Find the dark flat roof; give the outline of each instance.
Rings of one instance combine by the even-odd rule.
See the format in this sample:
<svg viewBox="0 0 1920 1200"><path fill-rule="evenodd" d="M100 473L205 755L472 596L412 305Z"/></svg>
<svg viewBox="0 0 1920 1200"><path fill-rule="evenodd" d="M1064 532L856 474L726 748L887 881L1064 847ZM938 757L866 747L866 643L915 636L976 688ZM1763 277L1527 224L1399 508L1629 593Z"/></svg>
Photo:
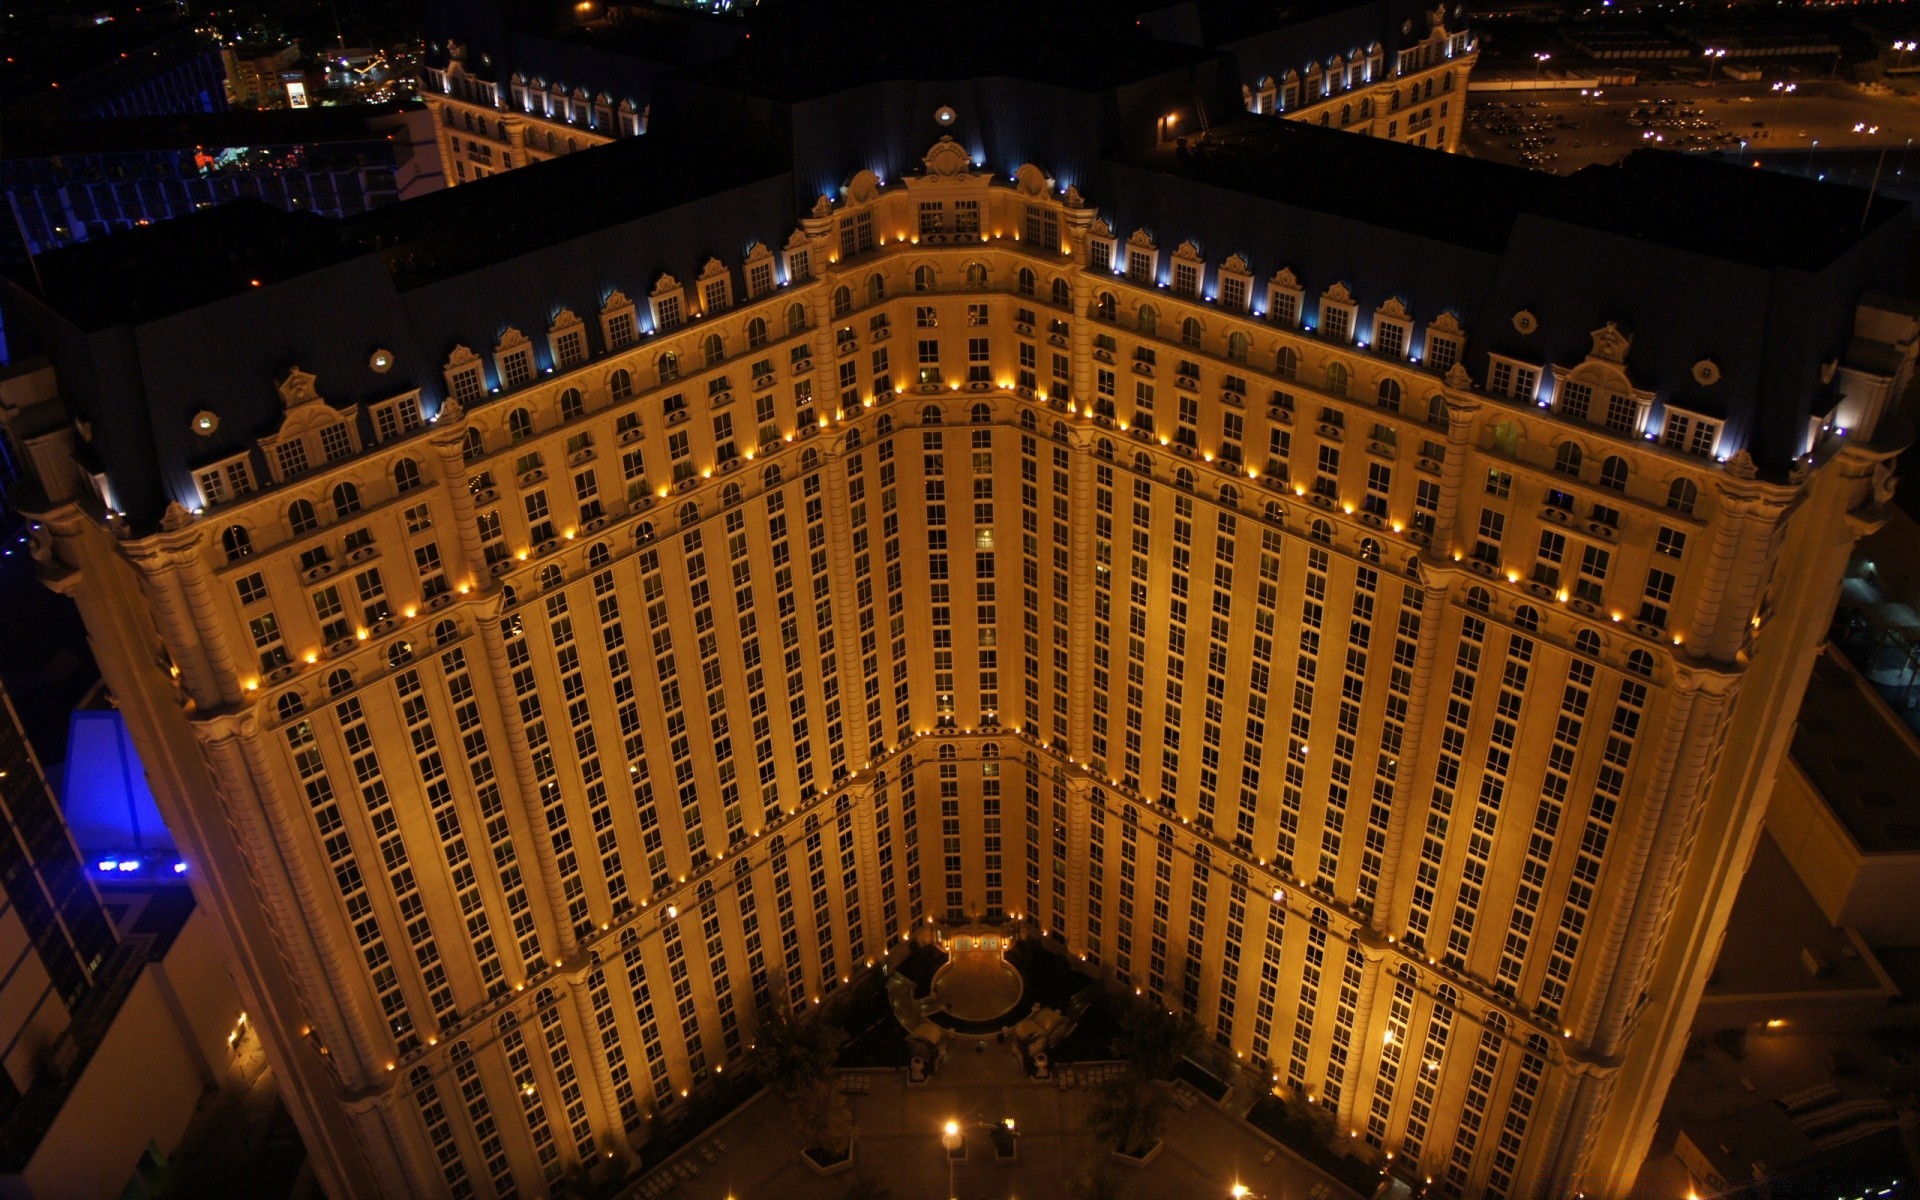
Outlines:
<svg viewBox="0 0 1920 1200"><path fill-rule="evenodd" d="M85 119L40 119L15 117L0 119L0 158L23 159L83 154L311 144L325 142L383 141L390 138L389 130L373 128L371 121L400 114L401 105L320 107L301 110L231 110L227 112Z"/></svg>

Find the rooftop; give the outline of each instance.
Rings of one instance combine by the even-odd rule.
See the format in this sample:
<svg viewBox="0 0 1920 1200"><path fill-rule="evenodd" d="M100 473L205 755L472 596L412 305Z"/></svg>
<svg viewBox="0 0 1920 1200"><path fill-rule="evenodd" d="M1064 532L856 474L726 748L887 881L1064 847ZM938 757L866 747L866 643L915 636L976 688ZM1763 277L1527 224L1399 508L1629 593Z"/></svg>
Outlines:
<svg viewBox="0 0 1920 1200"><path fill-rule="evenodd" d="M1907 852L1920 851L1920 799L1913 782L1920 777L1920 742L1898 722L1843 655L1830 648L1816 660L1802 704L1801 719L1793 740L1792 755L1863 852Z"/></svg>
<svg viewBox="0 0 1920 1200"><path fill-rule="evenodd" d="M1246 118L1180 146L1165 144L1136 157L1136 164L1208 184L1493 252L1503 249L1518 219L1535 217L1748 265L1818 271L1853 249L1867 232L1902 216L1904 205L1892 199L1876 200L1869 212L1866 195L1855 189L1668 152L1638 150L1616 165L1592 167L1561 177L1278 119Z"/></svg>
<svg viewBox="0 0 1920 1200"><path fill-rule="evenodd" d="M268 110L231 110L226 112L86 119L8 117L0 120L0 139L8 159L202 148L253 147L339 142L386 141L390 132L372 127L372 121L400 113L398 104L380 107L348 106Z"/></svg>

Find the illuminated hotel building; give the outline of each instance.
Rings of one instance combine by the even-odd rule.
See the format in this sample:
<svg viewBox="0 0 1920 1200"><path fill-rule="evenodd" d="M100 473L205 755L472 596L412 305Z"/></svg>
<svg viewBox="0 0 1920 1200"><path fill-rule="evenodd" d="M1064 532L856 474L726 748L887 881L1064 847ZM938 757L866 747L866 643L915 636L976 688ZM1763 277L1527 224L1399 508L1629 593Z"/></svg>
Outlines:
<svg viewBox="0 0 1920 1200"><path fill-rule="evenodd" d="M1059 30L1011 43L986 26L902 81L859 43L758 49L672 81L680 127L341 223L233 208L48 256L35 309L60 371L67 417L22 436L46 493L31 500L47 580L75 597L330 1195L541 1195L569 1172L617 1169L684 1094L743 1055L760 1005L809 1006L930 921L1017 918L1092 969L1188 1012L1259 1075L1326 1108L1349 1143L1452 1195L1617 1194L1638 1168L1724 926L1853 539L1875 523L1902 434L1883 412L1912 369L1899 303L1874 298L1907 259L1905 210L1774 175L1656 154L1558 179L1250 115L1179 151L1155 138L1156 116L1198 102L1228 112L1240 80L1223 56L1098 28L1070 71L1044 61ZM750 128L786 137L769 159L721 134Z"/></svg>

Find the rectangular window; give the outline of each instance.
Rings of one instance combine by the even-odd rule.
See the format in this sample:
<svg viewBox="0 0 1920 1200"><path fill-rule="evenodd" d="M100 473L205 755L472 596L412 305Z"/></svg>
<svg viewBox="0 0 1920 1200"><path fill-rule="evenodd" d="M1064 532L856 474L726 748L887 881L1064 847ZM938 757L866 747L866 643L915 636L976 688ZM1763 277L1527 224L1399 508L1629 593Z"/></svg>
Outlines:
<svg viewBox="0 0 1920 1200"><path fill-rule="evenodd" d="M1534 401L1538 389L1539 373L1538 368L1506 359L1491 357L1488 389L1490 393L1530 403Z"/></svg>
<svg viewBox="0 0 1920 1200"><path fill-rule="evenodd" d="M1592 389L1590 385L1571 380L1562 380L1558 390L1558 411L1563 415L1576 420L1587 420L1591 409Z"/></svg>
<svg viewBox="0 0 1920 1200"><path fill-rule="evenodd" d="M1398 358L1406 356L1409 339L1408 327L1402 323L1376 318L1375 327L1375 348L1381 353Z"/></svg>
<svg viewBox="0 0 1920 1200"><path fill-rule="evenodd" d="M1427 341L1426 363L1436 371L1444 374L1459 362L1460 344L1457 338L1430 332Z"/></svg>

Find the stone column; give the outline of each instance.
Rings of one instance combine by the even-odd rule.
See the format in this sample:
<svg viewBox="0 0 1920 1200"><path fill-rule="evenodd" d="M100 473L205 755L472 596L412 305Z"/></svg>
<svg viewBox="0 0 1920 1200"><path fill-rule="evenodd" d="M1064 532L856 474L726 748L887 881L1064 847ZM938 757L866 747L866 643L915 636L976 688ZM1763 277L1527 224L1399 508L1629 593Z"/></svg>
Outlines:
<svg viewBox="0 0 1920 1200"><path fill-rule="evenodd" d="M628 1139L608 1063L605 1041L592 1010L589 977L598 964L595 958L583 949L567 965L565 983L575 1021L583 1032L594 1088L589 1094L598 1101L601 1133L599 1141L604 1156L609 1160L630 1158L633 1147Z"/></svg>
<svg viewBox="0 0 1920 1200"><path fill-rule="evenodd" d="M1453 558L1455 530L1467 467L1468 449L1471 444L1475 420L1483 405L1477 398L1450 390L1446 397L1448 419L1446 460L1442 465L1441 491L1430 548L1431 554L1443 558Z"/></svg>
<svg viewBox="0 0 1920 1200"><path fill-rule="evenodd" d="M823 477L827 510L844 518L827 522L831 597L834 613L834 632L838 649L843 736L845 744L848 769L864 768L870 761L858 612L855 559L846 517L850 509L842 437L836 430L835 436L822 439ZM883 609L876 601L875 654L877 661ZM869 533L869 566L875 540ZM848 680L860 681L859 687L845 687ZM835 778L827 789L841 782Z"/></svg>
<svg viewBox="0 0 1920 1200"><path fill-rule="evenodd" d="M1667 898L1684 868L1689 828L1714 772L1708 758L1738 682L1737 678L1681 666L1670 694L1674 698L1644 794L1643 805L1609 916L1599 967L1590 978L1605 999L1583 1011L1579 1035L1598 1054L1611 1055L1618 1049L1657 950L1656 941Z"/></svg>
<svg viewBox="0 0 1920 1200"><path fill-rule="evenodd" d="M1408 843L1422 837L1422 827L1408 828L1408 818L1416 806L1424 810L1426 798L1418 793L1415 771L1420 761L1427 709L1439 637L1437 628L1444 615L1447 597L1453 578L1430 578L1424 585L1420 632L1395 783L1376 899L1369 917L1369 926L1376 934L1389 932L1402 863L1408 856Z"/></svg>
<svg viewBox="0 0 1920 1200"><path fill-rule="evenodd" d="M330 880L322 888L301 851L309 836L265 767L258 720L253 712L228 712L196 722L192 730L223 794L224 808L238 844L251 865L251 879L256 896L267 909L280 954L300 996L305 1013L330 1056L335 1070L345 1086L361 1086L378 1074L374 1064L385 1056L369 1031L371 1027L344 984L360 976L361 966L340 944L338 919L328 912L335 891Z"/></svg>
<svg viewBox="0 0 1920 1200"><path fill-rule="evenodd" d="M239 701L242 695L238 672L217 618L210 626L202 623L207 596L191 599L186 590L185 562L195 554L190 541L175 534L159 536L123 546L124 557L139 572L154 624L179 671L178 684L200 709L208 710Z"/></svg>
<svg viewBox="0 0 1920 1200"><path fill-rule="evenodd" d="M1075 429L1070 464L1070 506L1082 518L1070 523L1068 615L1069 692L1067 752L1080 762L1088 762L1091 756L1092 718L1092 678L1094 602L1094 535L1092 523L1095 460L1090 430Z"/></svg>
<svg viewBox="0 0 1920 1200"><path fill-rule="evenodd" d="M443 1182L423 1174L416 1156L402 1153L409 1140L398 1131L389 1081L384 1079L375 1086L350 1093L343 1097L343 1105L356 1140L363 1152L366 1169L376 1178L383 1198L394 1200L435 1195L444 1192Z"/></svg>
<svg viewBox="0 0 1920 1200"><path fill-rule="evenodd" d="M1381 1046L1373 1037L1371 1026L1371 1012L1386 954L1385 947L1359 942L1359 948L1365 961L1354 1015L1352 1040L1342 1088L1342 1097L1337 1110L1338 1129L1352 1130L1362 1080L1368 1063L1377 1060ZM1350 935L1358 941L1360 935L1357 929Z"/></svg>
<svg viewBox="0 0 1920 1200"><path fill-rule="evenodd" d="M454 552L458 557L457 588L471 587L486 588L490 583L485 567L483 551L472 494L466 484L467 472L464 454L466 424L464 411L456 399L449 397L442 405L436 420L436 430L429 439L439 457L443 484L454 511L458 537Z"/></svg>
<svg viewBox="0 0 1920 1200"><path fill-rule="evenodd" d="M1090 842L1089 836L1092 781L1077 773L1066 776L1067 812L1067 905L1063 920L1065 940L1070 953L1083 954L1087 951L1086 929Z"/></svg>
<svg viewBox="0 0 1920 1200"><path fill-rule="evenodd" d="M494 698L499 706L512 772L501 780L503 786L515 786L519 794L518 808L524 814L532 844L533 875L547 902L556 946L551 957L563 960L573 957L578 944L565 901L552 834L547 825L529 745L513 692L498 597L481 606L478 624L487 659L484 673L493 685Z"/></svg>

